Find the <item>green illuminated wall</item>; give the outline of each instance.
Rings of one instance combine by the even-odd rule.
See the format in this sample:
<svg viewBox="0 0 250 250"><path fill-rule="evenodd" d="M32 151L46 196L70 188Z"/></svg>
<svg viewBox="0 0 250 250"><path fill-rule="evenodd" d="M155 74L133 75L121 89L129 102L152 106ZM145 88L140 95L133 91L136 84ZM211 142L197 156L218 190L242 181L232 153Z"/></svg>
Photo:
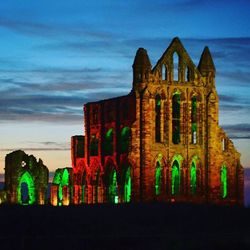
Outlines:
<svg viewBox="0 0 250 250"><path fill-rule="evenodd" d="M109 202L114 203L118 203L119 199L118 201L118 191L117 178L117 174L115 170L113 169L110 174L109 183L108 194Z"/></svg>
<svg viewBox="0 0 250 250"><path fill-rule="evenodd" d="M180 192L180 165L178 161L176 160L175 159L172 165L172 195L178 195Z"/></svg>
<svg viewBox="0 0 250 250"><path fill-rule="evenodd" d="M131 188L132 190L131 185L131 171L130 167L128 167L125 175L124 191L124 202L130 202L131 198Z"/></svg>
<svg viewBox="0 0 250 250"><path fill-rule="evenodd" d="M190 172L190 182L191 194L194 195L196 194L197 184L197 170L195 162L193 161L191 165Z"/></svg>
<svg viewBox="0 0 250 250"><path fill-rule="evenodd" d="M63 186L68 186L69 184L69 178L70 176L68 171L65 167L65 169L57 169L54 176L53 180L53 184L57 184L58 186L58 204L60 205L62 204L63 196Z"/></svg>
<svg viewBox="0 0 250 250"><path fill-rule="evenodd" d="M225 166L224 165L221 169L221 192L222 198L226 198L228 193L227 187L228 183L226 182L228 182L227 175L227 167Z"/></svg>
<svg viewBox="0 0 250 250"><path fill-rule="evenodd" d="M17 189L18 201L19 204L34 204L36 200L36 195L35 190L34 181L32 177L28 171L25 171L20 178L19 181ZM27 201L23 201L22 196L22 184L25 183L27 184L28 193L28 197Z"/></svg>
<svg viewBox="0 0 250 250"><path fill-rule="evenodd" d="M162 180L161 171L161 166L159 161L157 161L155 173L155 193L156 195L160 195L161 191L161 183L162 185L161 181L162 182L161 178Z"/></svg>

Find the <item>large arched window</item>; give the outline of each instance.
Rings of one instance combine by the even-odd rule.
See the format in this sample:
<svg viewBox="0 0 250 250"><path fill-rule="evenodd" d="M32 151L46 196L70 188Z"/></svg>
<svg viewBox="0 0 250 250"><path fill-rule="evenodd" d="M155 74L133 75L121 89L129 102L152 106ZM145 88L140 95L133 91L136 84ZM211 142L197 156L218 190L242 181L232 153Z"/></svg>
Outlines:
<svg viewBox="0 0 250 250"><path fill-rule="evenodd" d="M194 161L193 160L191 165L190 172L190 182L191 194L194 195L196 194L197 186L197 170L196 165Z"/></svg>
<svg viewBox="0 0 250 250"><path fill-rule="evenodd" d="M227 184L228 181L227 176L227 167L225 166L224 165L221 169L221 194L222 198L226 198L228 193L227 186L228 182Z"/></svg>
<svg viewBox="0 0 250 250"><path fill-rule="evenodd" d="M114 203L118 203L119 199L118 201L118 189L117 178L117 174L115 169L113 169L110 174L109 179L108 196L109 194L109 202Z"/></svg>
<svg viewBox="0 0 250 250"><path fill-rule="evenodd" d="M174 73L173 71L174 81L178 81L179 79L178 73L179 69L179 56L176 51L173 55L173 65Z"/></svg>
<svg viewBox="0 0 250 250"><path fill-rule="evenodd" d="M34 204L36 200L36 196L35 189L34 181L31 175L28 171L25 171L22 175L20 179L19 178L19 183L17 191L18 197L18 203L21 204Z"/></svg>
<svg viewBox="0 0 250 250"><path fill-rule="evenodd" d="M160 142L161 140L161 99L160 95L157 95L155 99L155 140L156 142Z"/></svg>
<svg viewBox="0 0 250 250"><path fill-rule="evenodd" d="M131 138L131 131L129 127L123 127L121 131L121 137L120 135L121 140L120 143L121 153L128 153L129 149L130 142Z"/></svg>
<svg viewBox="0 0 250 250"><path fill-rule="evenodd" d="M105 136L104 145L104 154L107 155L113 155L113 129L111 128L106 132Z"/></svg>
<svg viewBox="0 0 250 250"><path fill-rule="evenodd" d="M178 161L176 160L175 159L172 165L172 195L178 195L180 192L180 166Z"/></svg>
<svg viewBox="0 0 250 250"><path fill-rule="evenodd" d="M97 156L98 154L98 147L99 141L95 134L92 134L90 140L90 156Z"/></svg>
<svg viewBox="0 0 250 250"><path fill-rule="evenodd" d="M188 82L190 81L190 74L191 74L189 66L187 66L185 70L185 81Z"/></svg>
<svg viewBox="0 0 250 250"><path fill-rule="evenodd" d="M124 190L124 202L130 202L131 198L131 172L130 167L128 167L125 174Z"/></svg>
<svg viewBox="0 0 250 250"><path fill-rule="evenodd" d="M162 80L167 80L168 70L167 71L167 66L163 64L162 67Z"/></svg>
<svg viewBox="0 0 250 250"><path fill-rule="evenodd" d="M197 142L197 100L196 96L193 96L191 100L191 126L192 140L192 144L196 144Z"/></svg>
<svg viewBox="0 0 250 250"><path fill-rule="evenodd" d="M70 175L68 169L66 168L62 169L57 169L54 176L53 180L53 184L57 184L58 186L58 191L57 195L58 199L58 204L60 207L67 198L63 191L65 186L69 186L70 179Z"/></svg>
<svg viewBox="0 0 250 250"><path fill-rule="evenodd" d="M175 145L176 144L180 143L180 95L179 93L175 93L173 96L172 101L172 141Z"/></svg>
<svg viewBox="0 0 250 250"><path fill-rule="evenodd" d="M161 191L162 181L161 166L159 161L157 161L155 172L155 193L156 195L160 195Z"/></svg>

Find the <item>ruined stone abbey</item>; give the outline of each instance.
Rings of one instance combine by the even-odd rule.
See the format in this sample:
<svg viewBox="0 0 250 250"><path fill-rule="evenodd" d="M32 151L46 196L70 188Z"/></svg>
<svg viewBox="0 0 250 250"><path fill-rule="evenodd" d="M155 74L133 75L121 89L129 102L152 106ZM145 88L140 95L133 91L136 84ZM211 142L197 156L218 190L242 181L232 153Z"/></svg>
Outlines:
<svg viewBox="0 0 250 250"><path fill-rule="evenodd" d="M125 96L84 104L84 135L71 137L71 148L72 168L59 169L56 173L51 187L50 200L51 204L60 205L109 202L114 203L162 201L167 202L182 202L228 204L243 204L243 187L244 183L243 168L240 162L240 155L236 150L232 142L219 125L218 116L219 97L216 90L215 79L216 70L208 46L204 49L197 67L192 61L179 39L174 39L153 68L146 50L142 48L137 49L133 65L133 83L131 92Z"/></svg>
<svg viewBox="0 0 250 250"><path fill-rule="evenodd" d="M240 162L240 155L236 150L232 142L218 124L219 100L215 84L215 76L216 70L209 49L205 47L197 67L194 64L179 39L175 37L172 42L154 67L152 68L146 49L138 48L133 65L133 84L131 92L125 96L85 104L84 111L85 136L77 136L72 138L73 195L74 203L131 202L169 201L225 203L243 203L243 169Z"/></svg>

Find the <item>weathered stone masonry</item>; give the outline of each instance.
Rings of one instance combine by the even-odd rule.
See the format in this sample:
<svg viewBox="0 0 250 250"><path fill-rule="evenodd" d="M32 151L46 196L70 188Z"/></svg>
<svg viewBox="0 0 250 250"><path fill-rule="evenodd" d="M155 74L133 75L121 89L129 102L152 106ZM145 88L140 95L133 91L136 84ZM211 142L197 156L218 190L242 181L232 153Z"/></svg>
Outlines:
<svg viewBox="0 0 250 250"><path fill-rule="evenodd" d="M146 49L139 48L136 54L133 65L133 86L131 92L126 96L84 104L84 113L85 135L72 137L72 153L73 179L72 202L76 204L85 203L120 202L175 201L196 202L201 203L206 202L228 204L243 204L243 169L240 162L240 155L236 150L232 142L220 126L218 122L218 108L219 100L215 85L215 68L208 46L202 53L198 67L195 66L179 39L175 37L172 42L154 67L152 68Z"/></svg>

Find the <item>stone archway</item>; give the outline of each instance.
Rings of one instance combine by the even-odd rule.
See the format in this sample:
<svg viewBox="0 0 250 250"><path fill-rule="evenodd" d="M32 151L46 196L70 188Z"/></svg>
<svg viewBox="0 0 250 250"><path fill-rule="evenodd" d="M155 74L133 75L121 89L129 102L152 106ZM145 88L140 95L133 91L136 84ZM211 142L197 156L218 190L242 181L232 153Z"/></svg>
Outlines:
<svg viewBox="0 0 250 250"><path fill-rule="evenodd" d="M32 177L28 171L26 171L20 176L17 189L18 203L24 205L30 205L35 203L36 199L35 187L33 178Z"/></svg>

